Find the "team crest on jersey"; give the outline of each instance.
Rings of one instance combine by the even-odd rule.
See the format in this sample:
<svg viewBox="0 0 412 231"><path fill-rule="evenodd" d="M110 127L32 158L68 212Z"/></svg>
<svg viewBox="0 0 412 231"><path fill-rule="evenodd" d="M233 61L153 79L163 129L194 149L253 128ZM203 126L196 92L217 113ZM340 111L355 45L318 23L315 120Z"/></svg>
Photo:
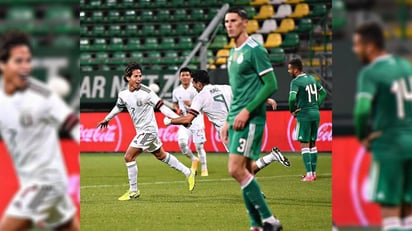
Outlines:
<svg viewBox="0 0 412 231"><path fill-rule="evenodd" d="M242 63L244 58L242 52L237 59L237 63L240 64Z"/></svg>
<svg viewBox="0 0 412 231"><path fill-rule="evenodd" d="M33 118L31 114L29 113L31 112L23 112L20 117L19 120L20 120L20 124L25 127L27 127L33 125Z"/></svg>

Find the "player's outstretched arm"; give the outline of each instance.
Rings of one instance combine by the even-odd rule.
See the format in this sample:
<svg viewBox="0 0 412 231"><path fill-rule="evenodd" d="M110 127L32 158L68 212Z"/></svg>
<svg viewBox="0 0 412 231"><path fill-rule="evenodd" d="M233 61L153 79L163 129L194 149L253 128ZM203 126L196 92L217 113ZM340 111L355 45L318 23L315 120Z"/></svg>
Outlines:
<svg viewBox="0 0 412 231"><path fill-rule="evenodd" d="M185 116L183 116L176 118L171 119L166 117L164 121L165 125L175 124L173 125L186 125L191 123L195 117L193 114L188 114Z"/></svg>
<svg viewBox="0 0 412 231"><path fill-rule="evenodd" d="M105 128L107 127L110 120L115 116L122 111L123 108L122 108L117 105L115 105L111 111L105 118L104 120L103 120L98 123L97 127L101 128Z"/></svg>

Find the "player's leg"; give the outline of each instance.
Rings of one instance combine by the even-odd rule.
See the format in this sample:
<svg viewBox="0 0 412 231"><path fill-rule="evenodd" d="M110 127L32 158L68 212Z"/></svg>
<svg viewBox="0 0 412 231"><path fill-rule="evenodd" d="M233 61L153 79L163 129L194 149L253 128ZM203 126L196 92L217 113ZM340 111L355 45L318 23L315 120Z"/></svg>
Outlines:
<svg viewBox="0 0 412 231"><path fill-rule="evenodd" d="M206 137L204 129L194 129L192 130L191 130L193 141L195 145L198 155L201 165L201 176L208 176L207 160L206 153L204 149L204 144L206 141Z"/></svg>
<svg viewBox="0 0 412 231"><path fill-rule="evenodd" d="M61 225L54 230L61 231L79 231L80 229L80 225L78 219L74 217L69 221L62 225Z"/></svg>
<svg viewBox="0 0 412 231"><path fill-rule="evenodd" d="M316 145L317 136L318 132L319 120L315 120L317 121L312 121L310 126L310 160L312 167L312 175L314 179L315 181L316 179L316 171L317 165L318 153Z"/></svg>
<svg viewBox="0 0 412 231"><path fill-rule="evenodd" d="M191 135L191 133L189 129L184 127L185 126L179 126L178 135L178 143L182 153L188 157L191 160L193 169L197 169L199 161L199 159L195 157L189 146L189 139Z"/></svg>
<svg viewBox="0 0 412 231"><path fill-rule="evenodd" d="M23 218L14 217L5 215L0 222L0 230L3 231L14 231L29 230L29 229L32 225L32 224L31 220Z"/></svg>
<svg viewBox="0 0 412 231"><path fill-rule="evenodd" d="M284 156L283 155L277 147L273 147L270 153L260 158L255 162L252 162L251 170L253 174L255 174L259 171L267 166L273 162L280 162L283 166L288 167L290 167L290 163L288 159Z"/></svg>
<svg viewBox="0 0 412 231"><path fill-rule="evenodd" d="M310 155L310 122L297 120L297 123L295 128L296 140L298 140L301 144L301 154L306 171L306 174L302 177L301 181L313 181L314 179L312 175L312 167Z"/></svg>

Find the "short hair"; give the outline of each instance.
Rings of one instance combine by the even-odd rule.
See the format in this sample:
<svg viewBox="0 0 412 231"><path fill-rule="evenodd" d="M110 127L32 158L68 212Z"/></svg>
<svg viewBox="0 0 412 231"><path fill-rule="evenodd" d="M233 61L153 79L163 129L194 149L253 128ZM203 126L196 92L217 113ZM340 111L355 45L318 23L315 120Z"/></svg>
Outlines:
<svg viewBox="0 0 412 231"><path fill-rule="evenodd" d="M0 39L0 61L3 62L7 62L10 57L10 50L15 47L17 46L24 45L29 47L30 51L32 50L31 44L30 43L30 39L28 34L24 32L13 30L5 33Z"/></svg>
<svg viewBox="0 0 412 231"><path fill-rule="evenodd" d="M298 69L300 71L304 70L303 69L302 61L300 59L296 58L295 59L291 59L289 62L290 65L294 68Z"/></svg>
<svg viewBox="0 0 412 231"><path fill-rule="evenodd" d="M128 82L127 77L129 77L133 74L132 73L134 70L138 70L142 71L142 69L141 65L135 62L131 62L133 63L129 63L125 69L123 79L127 82Z"/></svg>
<svg viewBox="0 0 412 231"><path fill-rule="evenodd" d="M197 71L192 74L193 80L195 82L200 82L204 84L209 84L210 82L208 72L204 70L199 70Z"/></svg>
<svg viewBox="0 0 412 231"><path fill-rule="evenodd" d="M239 15L242 19L248 19L247 13L243 8L239 7L233 7L229 9L226 13L226 14L231 13L235 13Z"/></svg>
<svg viewBox="0 0 412 231"><path fill-rule="evenodd" d="M188 73L192 74L191 70L187 67L184 67L180 69L179 74L179 75L183 72L190 72Z"/></svg>
<svg viewBox="0 0 412 231"><path fill-rule="evenodd" d="M382 28L378 23L374 22L370 22L368 23L362 24L362 25L356 28L355 33L359 35L360 35L362 41L366 43L371 43L376 46L376 48L383 50L385 48L385 44L384 33Z"/></svg>

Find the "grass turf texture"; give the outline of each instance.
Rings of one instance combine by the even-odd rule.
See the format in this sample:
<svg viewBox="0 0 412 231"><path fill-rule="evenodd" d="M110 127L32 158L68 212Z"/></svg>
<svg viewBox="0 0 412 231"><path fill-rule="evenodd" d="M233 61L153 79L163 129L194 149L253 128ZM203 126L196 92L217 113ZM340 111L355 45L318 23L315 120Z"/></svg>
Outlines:
<svg viewBox="0 0 412 231"><path fill-rule="evenodd" d="M240 186L227 174L227 154L208 154L208 161L209 177L201 177L199 170L195 190L190 194L184 175L155 159L151 154L143 154L137 158L138 168L138 186L142 194L140 198L129 201L120 201L116 199L128 189L127 171L123 159L123 154L92 154L82 153L81 158L81 231L94 230L196 230L225 230L248 230L249 222L241 195ZM300 154L287 153L287 157L291 162L291 168L286 168L276 161L257 174L257 179L273 213L282 221L285 230L292 231L314 231L331 230L331 154L319 154L318 163L318 179L314 182L300 182L300 177L305 171ZM189 167L190 160L181 154L175 153L176 157Z"/></svg>

